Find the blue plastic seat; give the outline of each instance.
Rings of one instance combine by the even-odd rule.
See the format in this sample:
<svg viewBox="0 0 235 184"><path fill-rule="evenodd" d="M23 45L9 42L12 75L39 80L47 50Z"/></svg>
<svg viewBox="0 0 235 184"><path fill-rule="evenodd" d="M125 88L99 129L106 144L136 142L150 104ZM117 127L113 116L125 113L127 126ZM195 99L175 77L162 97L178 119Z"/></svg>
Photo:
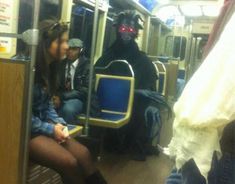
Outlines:
<svg viewBox="0 0 235 184"><path fill-rule="evenodd" d="M101 117L97 118L89 117L89 124L104 127L114 128L118 128L128 123L130 119L131 115L132 108L134 95L134 77L129 77L117 76L97 74L96 77L96 89L97 95L100 103L102 114L101 112ZM80 115L79 119L81 122L85 122L85 117Z"/></svg>

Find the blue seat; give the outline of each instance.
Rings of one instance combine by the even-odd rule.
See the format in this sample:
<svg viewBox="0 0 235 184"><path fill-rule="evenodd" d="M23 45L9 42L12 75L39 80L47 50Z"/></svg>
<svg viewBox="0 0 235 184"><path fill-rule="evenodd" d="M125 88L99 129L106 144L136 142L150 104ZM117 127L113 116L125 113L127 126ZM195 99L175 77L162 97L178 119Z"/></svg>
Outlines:
<svg viewBox="0 0 235 184"><path fill-rule="evenodd" d="M108 75L96 74L96 92L100 103L101 109L101 117L97 118L90 117L88 121L90 125L94 125L104 127L115 128L119 128L129 122L131 115L132 108L134 95L134 77L128 77ZM85 119L84 115L79 117L80 122L84 123Z"/></svg>

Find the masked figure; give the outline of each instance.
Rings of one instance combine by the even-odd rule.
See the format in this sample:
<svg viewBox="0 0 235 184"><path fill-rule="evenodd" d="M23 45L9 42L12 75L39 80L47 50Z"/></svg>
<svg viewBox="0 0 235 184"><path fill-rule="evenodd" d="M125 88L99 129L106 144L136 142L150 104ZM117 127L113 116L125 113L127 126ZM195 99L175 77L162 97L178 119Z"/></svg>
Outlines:
<svg viewBox="0 0 235 184"><path fill-rule="evenodd" d="M139 24L139 20L142 20L139 15L132 11L126 11L122 12L118 15L114 25L116 29L116 39L112 45L104 54L101 58L99 58L94 67L102 67L106 66L113 60L119 59L126 60L132 67L134 72L135 78L135 89L141 89L156 90L156 75L154 67L152 63L145 53L139 50L137 43L135 41L138 35L139 29L143 29L141 25ZM119 64L112 68L108 71L100 71L96 70L97 73L101 73L121 75L129 75L129 72L123 65Z"/></svg>
<svg viewBox="0 0 235 184"><path fill-rule="evenodd" d="M149 144L147 133L149 130L145 119L146 111L152 104L151 100L147 99L144 97L146 90L151 93L156 93L156 82L157 78L156 74L155 69L151 61L144 52L140 51L136 42L135 41L138 35L139 30L144 28L139 24L140 19L142 21L141 17L133 11L128 11L129 10L120 13L115 21L114 25L116 29L116 39L109 49L99 58L95 65L95 69L96 73L102 73L106 74L126 76L130 76L130 72L124 64L117 63L113 65L107 69L103 70L100 68L107 66L111 61L116 60L126 60L130 64L132 68L134 73L135 83L135 96L132 115L131 120L127 125L118 130L109 131L109 136L106 140L110 141L108 148L121 150L132 147L137 154L136 155L135 159L140 160L145 160L146 152L146 145ZM144 92L144 95L139 95L138 91ZM113 148L115 144L116 148Z"/></svg>

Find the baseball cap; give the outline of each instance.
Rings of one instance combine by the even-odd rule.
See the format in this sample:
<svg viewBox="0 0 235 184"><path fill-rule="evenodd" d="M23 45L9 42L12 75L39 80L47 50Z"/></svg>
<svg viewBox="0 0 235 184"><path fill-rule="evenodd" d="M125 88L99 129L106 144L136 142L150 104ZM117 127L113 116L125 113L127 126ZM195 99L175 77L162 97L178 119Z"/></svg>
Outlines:
<svg viewBox="0 0 235 184"><path fill-rule="evenodd" d="M68 43L69 47L72 48L76 47L81 48L83 47L83 41L79 40L81 39L75 38L73 38L69 40Z"/></svg>

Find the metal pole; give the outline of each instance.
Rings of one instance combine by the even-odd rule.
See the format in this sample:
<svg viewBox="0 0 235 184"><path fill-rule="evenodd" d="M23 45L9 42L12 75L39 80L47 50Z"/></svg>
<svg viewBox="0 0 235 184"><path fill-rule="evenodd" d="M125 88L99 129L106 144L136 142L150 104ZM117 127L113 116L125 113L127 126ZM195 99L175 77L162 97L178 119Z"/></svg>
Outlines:
<svg viewBox="0 0 235 184"><path fill-rule="evenodd" d="M93 23L92 41L91 54L90 68L89 73L89 79L88 96L87 104L86 115L85 128L84 133L87 137L89 133L89 124L90 110L91 97L92 89L93 73L93 69L95 54L95 49L97 37L97 32L98 20L99 2L99 0L96 0L95 3L95 7Z"/></svg>
<svg viewBox="0 0 235 184"><path fill-rule="evenodd" d="M24 184L25 183L26 183L27 170L28 162L28 142L30 138L31 120L32 106L33 88L34 82L35 68L36 56L38 40L37 41L38 36L38 32L34 32L36 33L32 36L35 38L32 38L37 40L36 43L31 45L31 61L29 66L28 79L29 79L28 84L27 108L26 121L25 132L25 136L24 149L25 151L23 157L24 162L22 163L24 164L23 167L24 170L22 178ZM37 29L38 27L38 20L40 8L40 0L34 0L34 4L33 21L33 29Z"/></svg>

